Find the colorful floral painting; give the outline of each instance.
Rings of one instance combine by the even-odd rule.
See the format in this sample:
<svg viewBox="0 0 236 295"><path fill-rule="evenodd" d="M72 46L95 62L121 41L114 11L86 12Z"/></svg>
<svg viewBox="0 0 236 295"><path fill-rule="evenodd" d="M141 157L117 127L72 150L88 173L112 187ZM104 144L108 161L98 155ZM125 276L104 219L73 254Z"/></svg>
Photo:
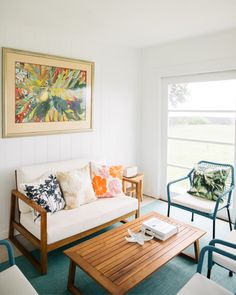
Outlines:
<svg viewBox="0 0 236 295"><path fill-rule="evenodd" d="M87 61L78 59L37 53L8 48L2 48L3 72L3 106L2 110L3 122L3 137L34 136L50 134L86 132L93 130L93 94L94 72L95 63L91 61Z"/></svg>
<svg viewBox="0 0 236 295"><path fill-rule="evenodd" d="M35 64L15 61L15 123L55 122L76 121L86 120L86 108L87 74L86 70L73 69Z"/></svg>

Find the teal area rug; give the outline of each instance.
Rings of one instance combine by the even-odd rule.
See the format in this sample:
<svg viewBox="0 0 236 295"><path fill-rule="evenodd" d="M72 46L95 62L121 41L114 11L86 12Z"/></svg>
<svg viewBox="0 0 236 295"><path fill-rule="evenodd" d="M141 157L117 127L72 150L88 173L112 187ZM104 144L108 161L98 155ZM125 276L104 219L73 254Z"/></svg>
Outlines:
<svg viewBox="0 0 236 295"><path fill-rule="evenodd" d="M173 295L177 293L192 276L196 271L197 265L189 259L179 256L174 259L154 273L133 289L128 294L147 295ZM63 254L63 250L68 248L79 242L77 242L49 253L48 262L48 275L40 276L26 258L22 256L16 258L16 263L21 270L34 287L39 294L71 294L67 290L67 281L69 265L69 259ZM191 214L177 208L172 208L171 217L192 224L209 232L201 239L201 247L207 244L211 240L212 226L212 221L196 215L193 223L190 222ZM92 279L81 270L77 268L76 275L76 284L85 295L99 295L108 293ZM227 271L215 265L212 271L212 279L231 291L236 293L236 275L229 277ZM166 211L167 207L165 202L161 201L155 201L143 207L141 211L144 214L151 211L155 211L166 215ZM225 233L229 231L228 223L218 220L216 230L216 237L223 238ZM6 267L6 263L2 263L0 267L2 269ZM186 251L193 251L192 246ZM119 224L115 224L114 226L119 226ZM207 272L204 269L204 274Z"/></svg>

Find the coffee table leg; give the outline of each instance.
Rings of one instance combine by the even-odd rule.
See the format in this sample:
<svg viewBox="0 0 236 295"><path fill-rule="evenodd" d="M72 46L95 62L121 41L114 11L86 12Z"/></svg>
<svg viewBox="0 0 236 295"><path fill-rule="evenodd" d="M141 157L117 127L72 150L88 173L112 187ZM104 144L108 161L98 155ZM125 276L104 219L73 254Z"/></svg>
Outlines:
<svg viewBox="0 0 236 295"><path fill-rule="evenodd" d="M194 242L194 245L195 259L197 263L199 261L200 251L200 245L199 240L197 240Z"/></svg>
<svg viewBox="0 0 236 295"><path fill-rule="evenodd" d="M141 196L141 189L140 182L139 182L135 184L136 186L136 194L137 194L136 196L138 200L138 210L136 214L135 213L135 218L138 218L140 215L140 206L141 198L140 200Z"/></svg>
<svg viewBox="0 0 236 295"><path fill-rule="evenodd" d="M72 294L81 295L81 293L78 288L76 288L74 283L75 281L76 264L71 260L70 261L69 271L68 282L67 287L68 289Z"/></svg>
<svg viewBox="0 0 236 295"><path fill-rule="evenodd" d="M194 255L189 254L181 252L180 255L185 256L183 257L187 257L195 261L196 262L200 261L199 260L200 254L200 245L199 240L197 240L193 243L194 247Z"/></svg>

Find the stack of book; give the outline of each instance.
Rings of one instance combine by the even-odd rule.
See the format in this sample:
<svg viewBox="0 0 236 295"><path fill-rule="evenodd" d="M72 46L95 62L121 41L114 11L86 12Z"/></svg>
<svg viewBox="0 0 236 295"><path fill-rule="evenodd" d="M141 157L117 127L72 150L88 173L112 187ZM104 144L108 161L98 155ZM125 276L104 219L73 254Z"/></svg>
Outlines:
<svg viewBox="0 0 236 295"><path fill-rule="evenodd" d="M146 233L147 234L154 235L155 238L165 241L166 240L175 234L178 233L178 227L174 225L164 221L160 220L156 218L151 218L142 223L142 229L141 227L142 232Z"/></svg>

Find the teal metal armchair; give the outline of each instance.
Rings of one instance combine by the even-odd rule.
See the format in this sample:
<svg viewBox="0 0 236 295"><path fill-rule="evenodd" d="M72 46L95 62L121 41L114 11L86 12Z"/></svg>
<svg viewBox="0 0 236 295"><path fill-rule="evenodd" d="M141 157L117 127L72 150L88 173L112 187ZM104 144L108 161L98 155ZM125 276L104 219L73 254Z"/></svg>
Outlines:
<svg viewBox="0 0 236 295"><path fill-rule="evenodd" d="M8 241L4 240L0 240L0 245L4 245L7 249L9 260L10 267L7 268L2 271L0 271L0 294L3 295L10 295L8 294L15 295L23 294L32 295L36 295L38 294L17 266L16 267L13 251L13 249L11 245Z"/></svg>
<svg viewBox="0 0 236 295"><path fill-rule="evenodd" d="M236 222L235 220L234 230L224 236L224 240L220 239L214 239L210 241L209 245L215 247L219 248L223 250L236 256ZM233 276L233 273L236 273L236 258L235 260L231 260L219 254L214 254L213 256L211 252L209 255L210 255L208 265L208 273L207 277L210 278L213 265L216 264L228 270L229 272L229 276Z"/></svg>
<svg viewBox="0 0 236 295"><path fill-rule="evenodd" d="M208 252L208 265L211 264L212 264L212 255L213 253L217 253L225 257L227 257L236 261L236 255L233 254L218 248L211 245L203 247L200 253L199 264L198 262L197 271L199 273L201 273L204 259L205 254Z"/></svg>
<svg viewBox="0 0 236 295"><path fill-rule="evenodd" d="M213 246L206 246L201 250L200 255L199 262L197 268L197 272L188 282L177 294L178 295L187 295L192 294L190 295L208 294L229 295L233 295L233 293L232 293L216 283L215 282L208 279L204 276L201 274L205 255L206 254L208 253L208 264L212 264L212 259L213 253L216 253L221 255L230 259L236 260L236 256L221 249L217 248Z"/></svg>
<svg viewBox="0 0 236 295"><path fill-rule="evenodd" d="M185 180L189 180L189 185L192 186L193 182L193 176L195 169L193 169L189 172L187 176L171 182L167 183L168 208L167 215L169 218L170 214L170 210L171 206L186 210L192 213L192 221L193 221L195 213L213 220L213 240L215 237L215 226L217 214L220 210L225 209L227 210L228 220L230 229L232 232L232 224L230 216L229 208L231 204L232 192L234 188L234 167L229 164L225 164L217 163L206 161L200 161L198 164L198 168L203 172L209 168L216 169L218 168L229 169L229 174L227 178L225 188L222 194L218 197L217 201L208 200L193 196L187 193L175 196L175 197L171 196L171 191L170 189L172 185Z"/></svg>
<svg viewBox="0 0 236 295"><path fill-rule="evenodd" d="M13 249L11 245L8 241L4 240L0 240L0 245L2 245L6 247L8 254L10 267L11 265L12 267L15 263L14 255L13 253Z"/></svg>

